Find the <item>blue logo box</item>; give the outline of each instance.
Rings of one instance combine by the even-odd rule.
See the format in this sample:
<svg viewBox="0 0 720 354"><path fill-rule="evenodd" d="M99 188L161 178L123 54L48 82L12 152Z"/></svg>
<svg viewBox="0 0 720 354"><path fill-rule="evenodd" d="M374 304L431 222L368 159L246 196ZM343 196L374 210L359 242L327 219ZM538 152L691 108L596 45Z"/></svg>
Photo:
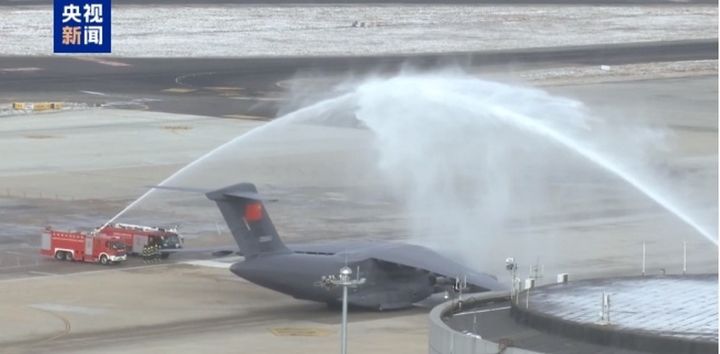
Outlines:
<svg viewBox="0 0 720 354"><path fill-rule="evenodd" d="M53 27L53 35L54 53L111 53L111 0L54 0Z"/></svg>

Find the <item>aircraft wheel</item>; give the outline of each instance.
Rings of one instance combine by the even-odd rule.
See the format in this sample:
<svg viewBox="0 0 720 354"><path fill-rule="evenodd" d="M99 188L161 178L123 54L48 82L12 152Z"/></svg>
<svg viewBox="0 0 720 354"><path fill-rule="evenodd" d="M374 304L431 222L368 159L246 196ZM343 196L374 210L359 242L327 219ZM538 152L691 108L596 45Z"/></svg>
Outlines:
<svg viewBox="0 0 720 354"><path fill-rule="evenodd" d="M104 265L108 265L109 264L109 260L107 256L106 255L102 255L100 259L100 263Z"/></svg>

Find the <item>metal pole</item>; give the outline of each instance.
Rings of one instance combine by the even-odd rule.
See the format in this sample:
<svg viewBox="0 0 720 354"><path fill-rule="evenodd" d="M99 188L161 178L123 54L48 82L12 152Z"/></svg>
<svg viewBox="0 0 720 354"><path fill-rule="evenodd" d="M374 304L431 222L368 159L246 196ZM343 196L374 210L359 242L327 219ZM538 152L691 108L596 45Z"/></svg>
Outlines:
<svg viewBox="0 0 720 354"><path fill-rule="evenodd" d="M529 309L529 299L530 295L531 287L528 287L526 290L526 309Z"/></svg>
<svg viewBox="0 0 720 354"><path fill-rule="evenodd" d="M354 288L365 283L366 279L357 277L353 280L351 277L352 271L347 265L341 269L338 278L334 275L322 276L320 282L319 286L329 289L333 289L338 286L342 286L342 308L341 331L341 354L347 354L347 319L348 297L348 287L352 287ZM358 276L359 274L359 266L358 268Z"/></svg>
<svg viewBox="0 0 720 354"><path fill-rule="evenodd" d="M683 268L682 272L684 276L685 275L687 271L687 242L685 241L683 241Z"/></svg>
<svg viewBox="0 0 720 354"><path fill-rule="evenodd" d="M642 276L645 276L646 264L646 244L647 243L643 242L642 247Z"/></svg>
<svg viewBox="0 0 720 354"><path fill-rule="evenodd" d="M343 290L342 315L341 338L341 354L347 354L347 285L343 285Z"/></svg>

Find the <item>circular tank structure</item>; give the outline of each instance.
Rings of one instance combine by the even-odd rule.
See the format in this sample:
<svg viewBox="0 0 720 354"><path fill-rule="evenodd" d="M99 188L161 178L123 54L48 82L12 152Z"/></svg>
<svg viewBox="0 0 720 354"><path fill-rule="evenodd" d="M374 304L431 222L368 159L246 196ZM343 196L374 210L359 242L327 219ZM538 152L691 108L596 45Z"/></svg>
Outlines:
<svg viewBox="0 0 720 354"><path fill-rule="evenodd" d="M701 354L718 352L718 274L688 275L638 276L565 281L521 290L516 296L500 293L469 294L437 306L430 314L430 329L429 352L434 354L459 353L485 354L501 352L511 354L545 353L568 354L572 353L629 354L665 353Z"/></svg>
<svg viewBox="0 0 720 354"><path fill-rule="evenodd" d="M521 292L513 303L511 313L515 320L534 328L589 342L656 353L718 353L718 279L716 274L706 275L687 275L593 279L547 285Z"/></svg>

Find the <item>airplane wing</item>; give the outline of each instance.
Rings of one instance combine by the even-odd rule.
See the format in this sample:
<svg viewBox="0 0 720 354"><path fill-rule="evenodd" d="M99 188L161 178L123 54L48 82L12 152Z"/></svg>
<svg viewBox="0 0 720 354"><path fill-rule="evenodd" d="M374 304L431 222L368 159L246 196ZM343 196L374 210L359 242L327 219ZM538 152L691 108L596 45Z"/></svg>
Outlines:
<svg viewBox="0 0 720 354"><path fill-rule="evenodd" d="M387 244L381 244L374 248L368 253L363 252L370 258L415 268L421 269L450 278L467 277L467 283L492 291L507 290L506 286L498 282L496 278L488 274L479 272L460 264L437 253L425 247L416 245L396 243L391 243Z"/></svg>
<svg viewBox="0 0 720 354"><path fill-rule="evenodd" d="M341 254L347 256L348 261L357 262L368 259L374 259L385 262L393 263L423 270L450 278L467 277L467 283L493 291L500 290L507 290L506 286L498 282L496 278L488 274L478 272L468 267L464 266L425 247L417 245L396 242L380 241L373 242L361 241L338 241L334 242L287 245L290 249L296 252L330 254Z"/></svg>

